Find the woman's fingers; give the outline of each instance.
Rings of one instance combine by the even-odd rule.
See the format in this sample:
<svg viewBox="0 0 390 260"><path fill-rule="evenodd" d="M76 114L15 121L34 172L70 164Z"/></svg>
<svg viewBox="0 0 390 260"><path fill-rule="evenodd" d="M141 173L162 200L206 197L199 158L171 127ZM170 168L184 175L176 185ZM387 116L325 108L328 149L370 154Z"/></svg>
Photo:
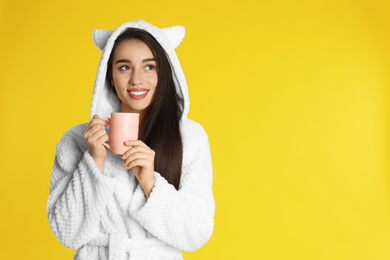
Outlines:
<svg viewBox="0 0 390 260"><path fill-rule="evenodd" d="M146 160L150 163L147 164L141 165L138 166L142 166L146 167L151 165L148 164L153 164L154 162L154 151L150 150L148 150L145 148L138 147L137 151L132 151L132 153L127 156L125 160L124 165L125 167L129 165L133 162L138 160L139 159ZM134 148L130 149L131 150Z"/></svg>
<svg viewBox="0 0 390 260"><path fill-rule="evenodd" d="M99 117L96 115L94 115L92 120L90 120L85 129L86 132L92 124L93 125L95 119Z"/></svg>
<svg viewBox="0 0 390 260"><path fill-rule="evenodd" d="M129 163L126 167L128 169L138 166L144 167L149 165L150 163L149 159L139 158L138 158L134 160Z"/></svg>
<svg viewBox="0 0 390 260"><path fill-rule="evenodd" d="M89 131L89 129L92 129L90 128L97 126L95 125L100 125L104 126L104 127L108 125L108 120L102 119L94 119L86 126L85 131Z"/></svg>
<svg viewBox="0 0 390 260"><path fill-rule="evenodd" d="M105 127L100 124L94 124L96 125L91 126L88 131L85 132L85 136L84 136L86 139L90 137L90 138L94 138L92 137L96 136L98 137L107 133L105 129Z"/></svg>
<svg viewBox="0 0 390 260"><path fill-rule="evenodd" d="M88 147L91 155L95 158L99 157L102 158L106 158L107 154L106 148L102 144L109 139L105 128L106 124L106 120L103 118L99 118L98 115L94 115L93 118L88 124L85 129L84 133L84 137L88 144Z"/></svg>
<svg viewBox="0 0 390 260"><path fill-rule="evenodd" d="M126 161L122 164L126 167L132 162L137 160L140 159L145 159L151 161L152 161L151 155L150 154L142 153L135 153L131 155L125 160Z"/></svg>
<svg viewBox="0 0 390 260"><path fill-rule="evenodd" d="M97 139L99 142L100 144L100 142L104 143L109 140L109 137L106 132L104 134L100 135L99 136Z"/></svg>
<svg viewBox="0 0 390 260"><path fill-rule="evenodd" d="M128 169L131 168L135 166L140 166L146 168L148 168L153 167L154 163L155 152L147 146L141 141L135 141L130 144L137 146L134 146L128 150L123 154L122 159L126 159L123 165ZM143 162L140 165L139 162Z"/></svg>
<svg viewBox="0 0 390 260"><path fill-rule="evenodd" d="M124 145L132 146L123 154L122 159L125 159L124 166L128 169L132 168L132 170L138 181L141 185L152 182L150 180L153 178L154 168L155 151L150 148L144 143L140 140L134 140L130 141L126 141Z"/></svg>
<svg viewBox="0 0 390 260"><path fill-rule="evenodd" d="M125 145L130 146L142 146L147 148L150 149L145 143L140 140L127 140L129 141L125 141Z"/></svg>
<svg viewBox="0 0 390 260"><path fill-rule="evenodd" d="M88 123L85 129L85 132L89 131L89 129L97 124L103 124L101 125L107 126L107 124L108 124L110 120L105 118L100 118L96 115L94 115L92 120Z"/></svg>
<svg viewBox="0 0 390 260"><path fill-rule="evenodd" d="M134 160L136 158L148 158L153 156L154 155L150 152L141 151L137 151L132 153L127 156L126 156L125 160L128 161Z"/></svg>
<svg viewBox="0 0 390 260"><path fill-rule="evenodd" d="M149 148L150 147L138 146L134 146L130 148L122 155L122 159L125 159L132 155L132 154L142 152L142 153L153 154L154 151Z"/></svg>

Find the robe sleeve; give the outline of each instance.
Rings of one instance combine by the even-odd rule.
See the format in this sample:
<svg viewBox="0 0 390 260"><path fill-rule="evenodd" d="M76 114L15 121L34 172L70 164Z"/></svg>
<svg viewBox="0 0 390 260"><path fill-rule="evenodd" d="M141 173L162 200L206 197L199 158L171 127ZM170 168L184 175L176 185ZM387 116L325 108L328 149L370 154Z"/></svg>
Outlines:
<svg viewBox="0 0 390 260"><path fill-rule="evenodd" d="M86 243L100 228L100 218L107 203L116 186L117 182L112 173L114 168L109 158L110 154L109 152L104 164L103 174L99 169L89 152L89 149L81 149L80 142L86 141L68 130L62 137L56 146L56 152L52 168L49 191L49 196L47 202L47 215L50 226L54 234L63 245L69 248L75 249Z"/></svg>
<svg viewBox="0 0 390 260"><path fill-rule="evenodd" d="M187 138L186 143L187 147L183 155L182 175L179 190L176 190L174 186L168 183L166 179L157 172L154 172L155 179L155 183L148 199L146 199L141 186L138 186L131 202L130 203L129 214L152 235L165 242L179 249L186 251L193 251L203 246L210 238L213 232L214 224L215 203L212 188L212 165L210 149L207 135L202 126L196 133L192 133L191 138ZM137 200L142 199L147 201L142 205L137 207Z"/></svg>

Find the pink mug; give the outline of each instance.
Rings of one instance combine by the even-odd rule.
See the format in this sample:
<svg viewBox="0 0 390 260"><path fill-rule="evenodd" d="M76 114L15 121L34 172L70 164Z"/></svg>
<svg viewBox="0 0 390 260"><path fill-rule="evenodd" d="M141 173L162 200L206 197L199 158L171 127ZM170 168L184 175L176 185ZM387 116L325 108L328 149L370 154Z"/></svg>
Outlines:
<svg viewBox="0 0 390 260"><path fill-rule="evenodd" d="M104 143L102 144L110 149L114 154L122 154L128 150L132 146L126 146L123 142L130 140L138 140L139 118L139 113L129 113L119 112L115 113L113 112L109 121L109 134L110 144Z"/></svg>

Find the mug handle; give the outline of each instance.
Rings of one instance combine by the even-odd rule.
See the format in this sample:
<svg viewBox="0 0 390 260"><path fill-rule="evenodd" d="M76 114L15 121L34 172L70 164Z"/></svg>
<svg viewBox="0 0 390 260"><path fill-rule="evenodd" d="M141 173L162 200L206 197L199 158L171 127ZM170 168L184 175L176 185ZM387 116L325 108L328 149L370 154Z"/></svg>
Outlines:
<svg viewBox="0 0 390 260"><path fill-rule="evenodd" d="M104 142L103 145L111 150L111 146L108 144ZM101 118L103 119L107 119L108 121L108 125L110 125L110 118Z"/></svg>
<svg viewBox="0 0 390 260"><path fill-rule="evenodd" d="M111 146L109 144L105 143L103 143L103 145L111 150Z"/></svg>

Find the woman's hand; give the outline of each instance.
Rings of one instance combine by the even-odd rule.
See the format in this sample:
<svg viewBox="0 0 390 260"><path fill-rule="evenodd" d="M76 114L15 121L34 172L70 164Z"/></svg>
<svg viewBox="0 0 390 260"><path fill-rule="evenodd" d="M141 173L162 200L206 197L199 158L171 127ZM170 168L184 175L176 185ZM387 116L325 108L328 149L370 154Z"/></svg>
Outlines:
<svg viewBox="0 0 390 260"><path fill-rule="evenodd" d="M133 172L136 177L138 181L145 191L147 193L145 189L152 189L155 180L154 175L154 164L155 152L146 145L146 144L139 140L135 140L131 141L126 141L124 145L131 146L123 155L121 159L125 159L124 166L128 169L132 168Z"/></svg>
<svg viewBox="0 0 390 260"><path fill-rule="evenodd" d="M94 115L92 120L88 124L85 129L84 136L88 144L90 153L92 157L96 160L102 160L104 161L107 155L106 147L102 144L109 140L109 137L105 129L109 122L109 119L105 118L101 118L100 119L98 115Z"/></svg>

